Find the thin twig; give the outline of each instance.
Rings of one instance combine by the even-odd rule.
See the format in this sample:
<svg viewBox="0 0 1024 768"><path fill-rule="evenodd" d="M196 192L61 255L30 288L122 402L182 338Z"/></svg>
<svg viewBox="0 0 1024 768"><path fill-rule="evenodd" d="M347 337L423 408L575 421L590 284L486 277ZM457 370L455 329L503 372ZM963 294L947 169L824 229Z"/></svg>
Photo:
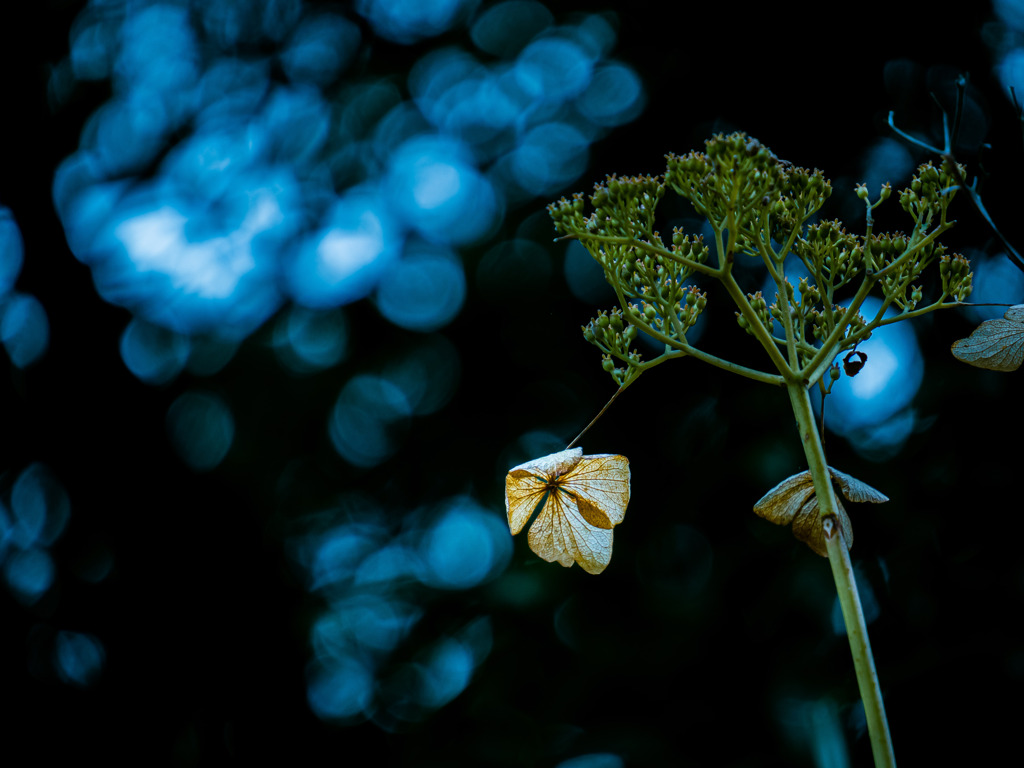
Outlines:
<svg viewBox="0 0 1024 768"><path fill-rule="evenodd" d="M992 230L1006 251L1006 255L1017 268L1024 271L1024 259L997 227L984 205L974 186L969 185L960 171L951 147L951 139L948 127L948 115L943 111L945 147L941 149L931 146L925 142L910 135L896 127L894 121L894 112L890 111L888 121L890 128L900 136L912 144L939 156L947 162L958 183L959 187L967 192L969 198L976 209ZM1024 122L1021 129L1024 131Z"/></svg>
<svg viewBox="0 0 1024 768"><path fill-rule="evenodd" d="M583 436L601 417L616 399L626 388L631 381L628 381L619 387L598 413L584 429L566 446L566 450L573 448L576 444Z"/></svg>

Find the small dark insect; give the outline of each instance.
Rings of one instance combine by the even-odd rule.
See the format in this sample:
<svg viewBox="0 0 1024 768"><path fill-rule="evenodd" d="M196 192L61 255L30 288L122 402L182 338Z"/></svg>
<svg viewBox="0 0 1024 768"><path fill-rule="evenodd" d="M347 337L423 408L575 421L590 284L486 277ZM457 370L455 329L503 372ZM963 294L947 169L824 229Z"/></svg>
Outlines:
<svg viewBox="0 0 1024 768"><path fill-rule="evenodd" d="M845 356L843 364L845 373L851 377L857 375L866 363L868 357L865 353L855 350L853 350Z"/></svg>

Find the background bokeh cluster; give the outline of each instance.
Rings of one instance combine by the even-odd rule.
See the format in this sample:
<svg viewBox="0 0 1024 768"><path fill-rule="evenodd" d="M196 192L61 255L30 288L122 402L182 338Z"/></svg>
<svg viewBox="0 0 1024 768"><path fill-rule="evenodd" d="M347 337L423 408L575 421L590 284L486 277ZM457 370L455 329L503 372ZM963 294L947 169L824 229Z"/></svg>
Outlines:
<svg viewBox="0 0 1024 768"><path fill-rule="evenodd" d="M660 173L665 152L685 153L717 131L745 130L795 164L823 169L835 188L826 213L859 232L865 217L854 184L903 186L926 155L888 131L889 109L903 130L941 144L941 107L953 109L957 75L970 73L957 149L1007 238L1024 246L1017 206L1024 151L1010 87L1024 93L1024 4L1009 0L908 17L880 2L830 12L792 7L761 12L683 4L521 0L45 0L4 30L5 108L0 175L0 657L6 749L48 758L100 756L115 764L217 765L252 762L613 768L654 765L856 765L871 759L828 563L752 513L752 504L781 479L805 468L784 396L689 360L658 368L620 398L582 443L588 453L620 452L631 459L633 497L608 570L599 577L541 562L504 522L503 479L508 467L563 448L615 391L579 327L615 298L583 248L554 240L544 204L612 174ZM1018 476L1022 376L969 369L951 358L948 345L1003 308L979 307L889 327L862 346L868 366L837 384L824 413L829 462L890 495L889 505L852 510L855 561L899 759L982 762L1011 745L1024 685L1024 569ZM1024 302L1024 279L963 196L947 244L973 259L977 302ZM762 366L723 297L711 292L699 346ZM664 226L703 231L685 205L665 201ZM751 292L765 279L755 265L737 266ZM893 202L877 225L910 228Z"/></svg>

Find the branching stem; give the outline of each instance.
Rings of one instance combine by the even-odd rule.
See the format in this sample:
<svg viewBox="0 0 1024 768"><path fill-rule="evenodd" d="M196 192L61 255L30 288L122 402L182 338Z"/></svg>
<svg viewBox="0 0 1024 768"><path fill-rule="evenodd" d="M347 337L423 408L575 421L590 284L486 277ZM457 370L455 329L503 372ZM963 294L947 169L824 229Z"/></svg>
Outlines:
<svg viewBox="0 0 1024 768"><path fill-rule="evenodd" d="M824 377L831 368L833 384L840 371L835 358L845 350L854 350L877 328L961 303L970 292L972 278L966 258L946 255L936 240L955 224L946 214L955 192L963 188L980 207L975 190L967 185L952 158L948 120L943 150L931 148L947 161L941 168L923 164L899 201L915 223L911 234L874 234L874 211L893 191L887 183L874 203L863 186L857 189L866 206L867 229L863 236L849 234L838 221L805 226L831 193L830 183L817 171L812 173L777 158L746 134L719 135L707 142L707 154L669 155L665 177L610 178L591 197L595 212L586 217L581 194L548 206L558 231L579 239L602 267L620 306L610 314L602 312L584 328L584 335L606 355L603 364L621 386L612 401L645 371L675 357L693 357L721 369L787 389L814 487L822 529L815 529L813 551L828 555L842 609L877 768L895 766L890 735L844 532L849 527L837 500L823 445L824 426L815 424L808 389L817 383L827 395ZM685 336L707 304L707 294L684 283L694 275L718 281L737 309L738 325L761 344L775 372L753 370L692 347ZM669 186L707 219L713 233L713 247L674 228L671 247L667 248L654 228L654 205ZM777 302L769 307L761 291L746 293L733 271L738 257L759 256L777 289ZM923 288L914 282L937 259L942 280L941 296L923 305ZM641 332L664 344L664 352L646 363L630 345ZM787 281L787 257L801 261L812 278L795 286ZM870 293L878 287L883 299L867 320L860 313ZM837 304L838 291L846 285L855 294ZM707 264L710 248L715 249L715 264ZM775 334L774 322L781 322L783 333ZM886 314L893 306L901 311L888 318ZM892 127L906 139L923 144Z"/></svg>

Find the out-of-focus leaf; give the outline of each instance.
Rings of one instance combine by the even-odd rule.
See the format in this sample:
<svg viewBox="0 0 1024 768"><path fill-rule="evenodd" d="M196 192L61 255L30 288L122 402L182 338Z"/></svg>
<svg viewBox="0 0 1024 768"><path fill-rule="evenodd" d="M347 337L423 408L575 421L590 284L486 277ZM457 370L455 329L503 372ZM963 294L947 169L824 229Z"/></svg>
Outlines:
<svg viewBox="0 0 1024 768"><path fill-rule="evenodd" d="M951 351L958 360L980 368L999 371L1013 371L1018 369L1024 361L1024 303L1009 308L1002 319L996 319L985 321L974 330L968 338L959 340L952 344Z"/></svg>
<svg viewBox="0 0 1024 768"><path fill-rule="evenodd" d="M782 481L754 505L754 513L778 525L792 524L794 536L805 543L817 554L827 558L827 552L818 501L814 491L813 479L809 471L804 471ZM880 503L888 501L888 497L867 484L828 466L832 480L839 488L844 496L850 501ZM838 496L836 500L838 522L848 547L852 547L853 539L852 527L848 516Z"/></svg>
<svg viewBox="0 0 1024 768"><path fill-rule="evenodd" d="M611 558L614 526L622 522L630 496L630 473L628 461L624 456L607 454L584 456L580 447L529 461L510 470L506 479L506 508L510 530L514 535L520 532L540 504L541 510L529 531L528 539L531 549L544 560L568 567L577 561L587 573L598 574L606 568Z"/></svg>

